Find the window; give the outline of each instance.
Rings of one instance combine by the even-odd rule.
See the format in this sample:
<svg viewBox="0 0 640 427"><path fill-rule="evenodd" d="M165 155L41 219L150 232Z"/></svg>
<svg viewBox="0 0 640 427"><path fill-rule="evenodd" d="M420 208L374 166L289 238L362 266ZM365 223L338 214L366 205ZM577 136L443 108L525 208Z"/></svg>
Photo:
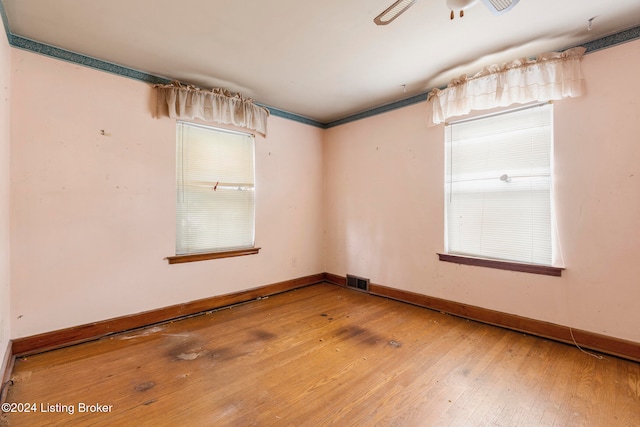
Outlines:
<svg viewBox="0 0 640 427"><path fill-rule="evenodd" d="M176 220L176 255L183 255L228 252L237 252L242 255L248 254L243 249L254 248L255 193L254 182L254 139L252 135L181 122L177 123L177 197Z"/></svg>
<svg viewBox="0 0 640 427"><path fill-rule="evenodd" d="M445 224L445 244L447 253L467 256L549 266L553 263L552 218L552 104L547 104L456 122L445 126Z"/></svg>

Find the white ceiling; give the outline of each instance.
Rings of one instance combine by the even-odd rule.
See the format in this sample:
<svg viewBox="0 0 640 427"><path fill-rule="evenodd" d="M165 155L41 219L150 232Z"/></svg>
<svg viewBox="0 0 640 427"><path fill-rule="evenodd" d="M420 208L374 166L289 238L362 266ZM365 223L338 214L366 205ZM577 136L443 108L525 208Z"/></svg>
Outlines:
<svg viewBox="0 0 640 427"><path fill-rule="evenodd" d="M2 0L12 34L151 74L208 88L221 87L244 94L260 103L326 123L444 86L452 78L464 73L473 74L484 66L571 47L640 25L640 0L523 0L509 13L496 17L480 2L466 12L464 17L450 20L446 0L420 0L388 26L376 26L372 20L395 0L180 0ZM595 17L591 31L587 29L588 20Z"/></svg>

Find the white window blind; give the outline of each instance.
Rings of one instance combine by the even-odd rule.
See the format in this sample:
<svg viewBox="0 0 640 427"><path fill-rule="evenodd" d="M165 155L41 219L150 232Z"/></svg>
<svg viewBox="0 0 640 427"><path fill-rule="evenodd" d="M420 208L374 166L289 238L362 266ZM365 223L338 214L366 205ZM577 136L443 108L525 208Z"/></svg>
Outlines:
<svg viewBox="0 0 640 427"><path fill-rule="evenodd" d="M254 246L255 197L254 182L254 137L251 135L180 122L177 123L177 222L176 255L182 255L250 248Z"/></svg>
<svg viewBox="0 0 640 427"><path fill-rule="evenodd" d="M448 253L545 265L552 265L551 182L552 125L552 104L545 104L490 116L453 123L445 127L445 183L446 249Z"/></svg>

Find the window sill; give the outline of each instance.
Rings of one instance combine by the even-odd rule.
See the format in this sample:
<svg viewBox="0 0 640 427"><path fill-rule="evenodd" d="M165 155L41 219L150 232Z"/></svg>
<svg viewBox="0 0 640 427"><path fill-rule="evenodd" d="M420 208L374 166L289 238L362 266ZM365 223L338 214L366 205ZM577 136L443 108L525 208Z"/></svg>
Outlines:
<svg viewBox="0 0 640 427"><path fill-rule="evenodd" d="M564 268L531 264L504 261L455 255L438 253L439 259L441 261L450 262L459 264L484 267L498 269L536 274L546 275L560 277Z"/></svg>
<svg viewBox="0 0 640 427"><path fill-rule="evenodd" d="M249 249L244 249L228 251L196 254L171 256L166 258L170 264L192 262L208 260L215 259L226 258L249 255L257 254L261 248L247 248Z"/></svg>

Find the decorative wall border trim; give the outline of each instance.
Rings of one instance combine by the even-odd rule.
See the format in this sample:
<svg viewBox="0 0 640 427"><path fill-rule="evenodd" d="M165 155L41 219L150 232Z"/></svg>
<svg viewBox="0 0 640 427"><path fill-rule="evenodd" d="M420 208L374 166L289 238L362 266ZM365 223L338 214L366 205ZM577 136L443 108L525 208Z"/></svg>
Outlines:
<svg viewBox="0 0 640 427"><path fill-rule="evenodd" d="M387 104L359 113L337 120L325 124L324 128L330 128L342 125L351 122L356 121L405 107L426 101L429 91L418 95L398 101Z"/></svg>
<svg viewBox="0 0 640 427"><path fill-rule="evenodd" d="M306 117L282 110L266 105L255 102L257 106L258 105L268 109L271 115L290 120L300 123L320 128L326 128L326 124Z"/></svg>
<svg viewBox="0 0 640 427"><path fill-rule="evenodd" d="M579 345L580 347L635 361L640 363L640 343L630 341L572 328L552 323L470 305L379 285L370 282L369 287L370 294L388 298L472 320L549 339L571 345ZM346 278L335 274L325 273L325 281L341 286L345 286Z"/></svg>
<svg viewBox="0 0 640 427"><path fill-rule="evenodd" d="M173 80L143 72L52 46L16 35L11 32L5 9L2 0L0 0L0 14L4 23L8 41L11 46L107 72L154 84L166 84ZM426 101L429 90L421 94L377 107L333 121L325 123L299 115L262 104L257 104L268 109L272 115L323 129L327 129L363 119ZM582 44L587 48L587 54L603 49L614 46L640 38L640 26L638 26Z"/></svg>
<svg viewBox="0 0 640 427"><path fill-rule="evenodd" d="M592 53L604 49L616 46L633 40L640 39L640 26L638 26L607 36L579 45L586 47L586 54Z"/></svg>
<svg viewBox="0 0 640 427"><path fill-rule="evenodd" d="M11 46L12 43L12 33L11 33L7 15L5 10L4 5L2 0L0 0L0 15L3 22L5 31L7 38L8 41Z"/></svg>
<svg viewBox="0 0 640 427"><path fill-rule="evenodd" d="M229 294L221 295L134 314L53 331L27 337L14 339L11 346L11 354L15 357L20 357L90 341L102 338L110 335L182 318L247 302L268 296L319 283L324 281L324 273L312 275L285 281Z"/></svg>
<svg viewBox="0 0 640 427"><path fill-rule="evenodd" d="M68 62L107 72L140 81L152 84L169 84L171 80L161 77L149 74L136 70L105 61L73 52L29 39L16 35L12 35L10 44L14 47Z"/></svg>

